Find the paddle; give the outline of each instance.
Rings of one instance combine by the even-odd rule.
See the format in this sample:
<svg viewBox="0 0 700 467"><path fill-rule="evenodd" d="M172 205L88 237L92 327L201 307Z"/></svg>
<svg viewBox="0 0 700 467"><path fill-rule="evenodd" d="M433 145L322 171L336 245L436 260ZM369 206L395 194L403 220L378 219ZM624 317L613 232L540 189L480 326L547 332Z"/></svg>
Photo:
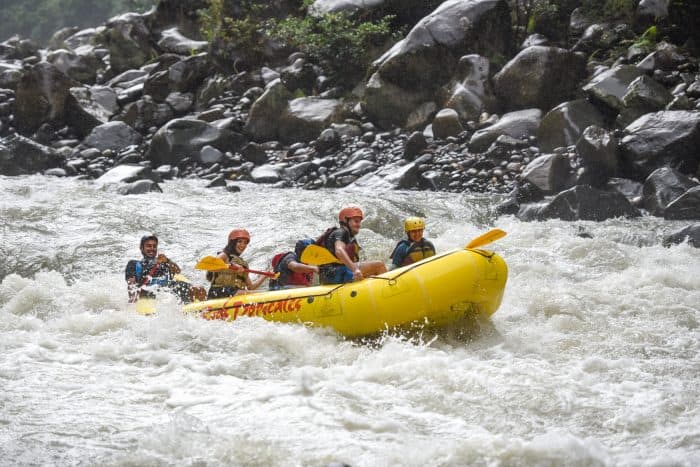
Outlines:
<svg viewBox="0 0 700 467"><path fill-rule="evenodd" d="M489 231L471 240L464 248L467 249L472 249L477 248L481 246L486 245L503 237L507 235L507 233L500 229L496 228Z"/></svg>
<svg viewBox="0 0 700 467"><path fill-rule="evenodd" d="M205 256L195 265L195 269L210 271L217 271L223 269L228 269L229 265L225 261L218 257L210 256ZM252 273L269 277L275 279L279 276L279 273L268 272L244 268L243 271L245 272Z"/></svg>
<svg viewBox="0 0 700 467"><path fill-rule="evenodd" d="M303 251L300 260L303 263L311 265L319 265L335 263L343 263L338 258L325 248L315 244L310 244Z"/></svg>

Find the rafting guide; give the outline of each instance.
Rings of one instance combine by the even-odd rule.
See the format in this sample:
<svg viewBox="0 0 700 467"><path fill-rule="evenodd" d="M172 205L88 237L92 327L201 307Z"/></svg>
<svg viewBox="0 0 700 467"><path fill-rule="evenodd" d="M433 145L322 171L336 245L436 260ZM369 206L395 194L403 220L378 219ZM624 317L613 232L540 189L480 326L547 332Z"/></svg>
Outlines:
<svg viewBox="0 0 700 467"><path fill-rule="evenodd" d="M177 264L162 253L158 254L158 237L153 234L147 234L142 237L140 241L141 260L130 260L127 264L125 270L125 279L128 285L129 301L133 303L142 298L155 298L155 294L162 288L166 289L176 294L183 302L187 303L193 300L200 300L204 298L204 288L191 286L186 279L180 275L181 269Z"/></svg>

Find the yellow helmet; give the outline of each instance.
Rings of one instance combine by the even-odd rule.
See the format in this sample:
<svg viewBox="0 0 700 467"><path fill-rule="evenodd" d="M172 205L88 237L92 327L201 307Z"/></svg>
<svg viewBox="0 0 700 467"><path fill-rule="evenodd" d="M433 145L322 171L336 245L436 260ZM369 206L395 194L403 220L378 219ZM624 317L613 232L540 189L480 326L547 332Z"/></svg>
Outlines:
<svg viewBox="0 0 700 467"><path fill-rule="evenodd" d="M425 229L425 222L422 218L416 217L410 217L405 219L404 224L404 229L406 233L413 230L421 230Z"/></svg>

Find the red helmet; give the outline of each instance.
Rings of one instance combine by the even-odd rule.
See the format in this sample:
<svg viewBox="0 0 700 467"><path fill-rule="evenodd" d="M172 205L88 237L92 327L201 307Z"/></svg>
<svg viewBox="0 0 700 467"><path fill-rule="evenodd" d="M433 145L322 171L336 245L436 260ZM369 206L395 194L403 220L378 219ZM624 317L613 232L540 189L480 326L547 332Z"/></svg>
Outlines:
<svg viewBox="0 0 700 467"><path fill-rule="evenodd" d="M338 215L338 219L340 223L347 223L347 220L354 217L360 217L360 220L364 218L362 209L359 206L351 205L345 207L341 209Z"/></svg>
<svg viewBox="0 0 700 467"><path fill-rule="evenodd" d="M250 242L250 235L248 231L244 229L234 229L229 233L228 238L229 241L238 239L242 238L246 239Z"/></svg>

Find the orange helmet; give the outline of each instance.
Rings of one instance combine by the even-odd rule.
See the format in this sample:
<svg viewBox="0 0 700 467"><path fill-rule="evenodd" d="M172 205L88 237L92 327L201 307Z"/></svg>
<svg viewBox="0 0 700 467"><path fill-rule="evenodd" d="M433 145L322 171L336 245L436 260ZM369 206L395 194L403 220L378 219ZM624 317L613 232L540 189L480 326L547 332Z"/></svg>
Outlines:
<svg viewBox="0 0 700 467"><path fill-rule="evenodd" d="M354 217L360 217L360 219L363 219L363 211L359 206L351 205L345 207L341 209L338 215L338 219L340 223L347 223L347 220Z"/></svg>
<svg viewBox="0 0 700 467"><path fill-rule="evenodd" d="M228 238L229 241L234 240L241 238L248 239L246 240L250 241L250 235L248 231L244 229L234 229L229 233Z"/></svg>

